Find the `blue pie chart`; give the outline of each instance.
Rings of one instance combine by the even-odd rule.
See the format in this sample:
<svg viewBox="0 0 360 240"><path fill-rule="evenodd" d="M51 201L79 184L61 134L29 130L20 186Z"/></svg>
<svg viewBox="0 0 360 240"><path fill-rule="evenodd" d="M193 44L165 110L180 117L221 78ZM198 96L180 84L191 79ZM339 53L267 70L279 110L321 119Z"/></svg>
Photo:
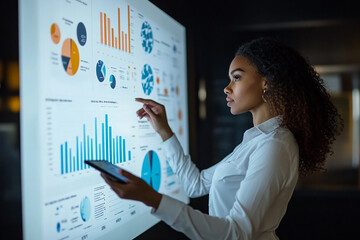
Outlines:
<svg viewBox="0 0 360 240"><path fill-rule="evenodd" d="M91 213L91 209L90 200L86 195L82 200L80 204L80 211L81 219L85 222L89 221Z"/></svg>
<svg viewBox="0 0 360 240"><path fill-rule="evenodd" d="M114 76L115 75L110 75L110 86L113 90L115 88L116 84L116 80Z"/></svg>
<svg viewBox="0 0 360 240"><path fill-rule="evenodd" d="M160 161L158 156L156 152L152 150L151 150L146 153L146 154L144 158L143 165L142 164L141 178L145 180L154 190L158 191L160 187L161 179L161 170Z"/></svg>
<svg viewBox="0 0 360 240"><path fill-rule="evenodd" d="M143 90L146 95L150 95L151 91L152 92L154 85L154 79L153 72L150 66L151 65L145 64L142 70L141 77L141 82Z"/></svg>
<svg viewBox="0 0 360 240"><path fill-rule="evenodd" d="M83 46L86 44L87 38L87 34L85 26L81 21L77 26L77 37L80 45Z"/></svg>
<svg viewBox="0 0 360 240"><path fill-rule="evenodd" d="M153 33L152 29L150 25L146 20L145 23L144 21L141 28L141 32L142 46L143 48L146 53L151 53L151 52L153 48L154 39L153 38Z"/></svg>
<svg viewBox="0 0 360 240"><path fill-rule="evenodd" d="M100 81L98 82L103 82L105 78L106 74L106 68L104 62L101 60L99 60L96 65L96 69L97 79Z"/></svg>

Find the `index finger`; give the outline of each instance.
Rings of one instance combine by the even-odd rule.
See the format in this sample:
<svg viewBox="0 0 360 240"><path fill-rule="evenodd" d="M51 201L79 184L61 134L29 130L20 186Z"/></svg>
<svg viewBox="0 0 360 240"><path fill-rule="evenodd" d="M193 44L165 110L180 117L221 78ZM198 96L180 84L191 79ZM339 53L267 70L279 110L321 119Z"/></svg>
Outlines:
<svg viewBox="0 0 360 240"><path fill-rule="evenodd" d="M152 107L157 106L161 105L160 104L150 99L136 98L135 97L135 101L137 101L148 105Z"/></svg>

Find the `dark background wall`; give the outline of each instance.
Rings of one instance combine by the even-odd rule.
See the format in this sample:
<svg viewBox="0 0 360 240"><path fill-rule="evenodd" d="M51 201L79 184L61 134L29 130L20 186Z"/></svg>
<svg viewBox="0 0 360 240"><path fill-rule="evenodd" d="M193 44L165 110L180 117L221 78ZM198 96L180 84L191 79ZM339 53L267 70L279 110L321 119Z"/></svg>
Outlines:
<svg viewBox="0 0 360 240"><path fill-rule="evenodd" d="M228 81L228 67L238 47L243 43L262 36L272 36L295 48L314 65L360 65L360 17L355 1L313 1L307 0L281 1L251 0L227 1L150 0L156 5L185 26L187 30L190 140L190 150L193 159L200 169L206 168L221 160L241 141L243 132L252 126L251 114L244 114L235 117L230 114L226 105L223 89ZM277 232L280 238L289 239L355 239L360 237L358 226L360 219L360 199L357 168L339 170L325 179L320 177L316 180L325 182L322 188L314 187L315 179L305 180L307 188L297 188L291 201L287 212ZM9 143L10 147L3 144L0 151L1 221L0 237L11 233L13 239L21 238L21 216L19 142ZM0 39L0 60L5 70L10 61L18 61L18 38L17 1L1 1L0 6L1 13L0 28L2 35ZM0 93L0 122L13 122L18 126L19 113L10 111L7 107L7 99L12 96L18 96L18 90L10 89L6 83L6 71L2 71ZM174 231L162 223L160 223L137 238L139 239L187 239L184 235ZM193 207L207 213L207 197L190 200ZM204 86L207 94L205 101L201 102L198 97L199 86ZM202 106L206 109L206 116L200 114ZM351 91L351 83L347 90ZM12 179L10 184L5 183ZM7 141L5 136L3 142Z"/></svg>
<svg viewBox="0 0 360 240"><path fill-rule="evenodd" d="M284 1L252 1L248 0L238 1L174 1L152 0L153 3L186 26L188 37L189 85L191 86L189 104L191 114L190 123L191 153L199 168L206 168L219 161L241 142L243 132L252 126L251 114L244 114L235 117L230 115L225 103L225 95L222 90L228 82L228 67L237 49L241 44L258 37L268 36L273 37L295 48L315 66L360 65L360 16L355 5L356 1L314 1L306 0ZM280 238L287 239L354 239L360 237L360 233L355 222L359 222L360 210L359 199L358 168L347 168L334 171L329 170L326 174L300 179L301 184L295 191L287 212L277 232ZM203 81L206 85L206 118L200 118L200 104L196 94ZM192 200L191 204L205 212L207 211L207 197ZM343 84L343 92L352 90L351 84Z"/></svg>

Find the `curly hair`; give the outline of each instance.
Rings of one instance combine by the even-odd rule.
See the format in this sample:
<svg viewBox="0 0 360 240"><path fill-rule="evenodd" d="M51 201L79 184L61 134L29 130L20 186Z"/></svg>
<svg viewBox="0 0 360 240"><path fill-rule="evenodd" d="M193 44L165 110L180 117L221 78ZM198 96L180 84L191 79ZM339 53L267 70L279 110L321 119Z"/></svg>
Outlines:
<svg viewBox="0 0 360 240"><path fill-rule="evenodd" d="M281 126L288 128L293 134L299 146L299 173L304 176L319 170L324 170L324 164L327 156L333 154L331 146L335 139L335 136L340 134L343 129L343 120L336 108L330 100L330 96L325 89L323 80L310 64L294 49L285 45L274 39L268 38L260 38L244 44L240 47L235 55L240 55L246 57L251 63L257 67L259 74L267 79L265 98L270 105L270 109L273 114L282 116Z"/></svg>

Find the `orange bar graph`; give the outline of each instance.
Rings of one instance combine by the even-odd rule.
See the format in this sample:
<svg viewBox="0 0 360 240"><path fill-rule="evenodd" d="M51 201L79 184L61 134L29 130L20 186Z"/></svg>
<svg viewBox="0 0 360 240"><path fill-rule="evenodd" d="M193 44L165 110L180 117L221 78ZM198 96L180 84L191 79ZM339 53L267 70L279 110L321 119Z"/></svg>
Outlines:
<svg viewBox="0 0 360 240"><path fill-rule="evenodd" d="M127 34L125 34L125 50L127 53Z"/></svg>
<svg viewBox="0 0 360 240"><path fill-rule="evenodd" d="M110 18L106 19L108 20L108 44L110 47Z"/></svg>
<svg viewBox="0 0 360 240"><path fill-rule="evenodd" d="M131 51L130 48L131 50L130 43L130 8L128 4L128 37L129 49L129 54Z"/></svg>
<svg viewBox="0 0 360 240"><path fill-rule="evenodd" d="M114 47L114 29L112 27L111 31L112 29L112 47Z"/></svg>
<svg viewBox="0 0 360 240"><path fill-rule="evenodd" d="M120 33L121 35L120 26L120 8L118 8L118 37L119 45L118 43L119 49L120 50L121 49L120 44Z"/></svg>
<svg viewBox="0 0 360 240"><path fill-rule="evenodd" d="M127 12L128 16L127 18L128 22L127 33L124 33L124 31L121 31L121 27L120 22L121 22L120 13L120 9L119 7L117 12L118 16L117 22L118 26L111 27L110 20L110 19L104 12L100 12L100 40L101 44L107 45L116 49L118 49L129 53L131 52L131 48L130 25L130 7L128 4L127 8ZM118 31L117 33L115 32Z"/></svg>
<svg viewBox="0 0 360 240"><path fill-rule="evenodd" d="M105 46L107 43L107 37L106 30L107 29L106 25L107 27L106 22L106 13L104 13L104 31L105 35L104 33L105 41Z"/></svg>
<svg viewBox="0 0 360 240"><path fill-rule="evenodd" d="M124 32L120 32L122 33L122 50L124 50Z"/></svg>
<svg viewBox="0 0 360 240"><path fill-rule="evenodd" d="M101 42L103 45L103 23L102 18L103 20L103 15L101 11L100 13L100 26L101 38Z"/></svg>

